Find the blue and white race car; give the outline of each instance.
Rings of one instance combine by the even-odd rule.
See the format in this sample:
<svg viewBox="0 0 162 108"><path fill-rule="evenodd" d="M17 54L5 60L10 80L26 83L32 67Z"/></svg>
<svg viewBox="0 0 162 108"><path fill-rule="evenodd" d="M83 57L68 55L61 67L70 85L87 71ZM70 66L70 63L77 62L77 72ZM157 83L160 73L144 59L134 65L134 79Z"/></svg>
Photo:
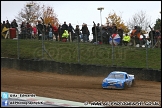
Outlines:
<svg viewBox="0 0 162 108"><path fill-rule="evenodd" d="M118 89L127 89L125 88L130 87L134 85L135 81L134 75L128 74L127 73L127 72L118 71L114 71L112 72L108 75L109 76L105 78L102 83L102 88Z"/></svg>

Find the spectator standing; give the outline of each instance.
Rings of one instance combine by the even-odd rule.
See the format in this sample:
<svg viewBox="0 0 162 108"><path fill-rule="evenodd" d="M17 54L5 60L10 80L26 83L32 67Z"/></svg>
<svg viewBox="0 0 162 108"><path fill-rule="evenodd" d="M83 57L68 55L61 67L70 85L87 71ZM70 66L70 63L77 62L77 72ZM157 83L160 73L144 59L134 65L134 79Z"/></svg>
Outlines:
<svg viewBox="0 0 162 108"><path fill-rule="evenodd" d="M62 41L62 32L63 34L62 29L62 27L59 23L58 32L58 37L59 39L57 40Z"/></svg>
<svg viewBox="0 0 162 108"><path fill-rule="evenodd" d="M140 32L137 27L138 26L135 26L131 33L131 40L135 41L132 43L136 44L134 46L138 44L140 44Z"/></svg>
<svg viewBox="0 0 162 108"><path fill-rule="evenodd" d="M115 34L117 33L117 27L115 23L113 23L112 28L112 33Z"/></svg>
<svg viewBox="0 0 162 108"><path fill-rule="evenodd" d="M120 28L119 26L118 33L121 38L120 43L119 45L122 46L123 33L124 32L121 26Z"/></svg>
<svg viewBox="0 0 162 108"><path fill-rule="evenodd" d="M78 42L80 42L80 37L81 33L80 30L79 25L76 25L76 27L74 31L75 31L75 34L77 37Z"/></svg>
<svg viewBox="0 0 162 108"><path fill-rule="evenodd" d="M7 32L6 24L4 20L3 23L1 26L1 38L5 38L5 36Z"/></svg>
<svg viewBox="0 0 162 108"><path fill-rule="evenodd" d="M26 37L26 26L25 22L22 22L21 26L20 27L22 40L23 39Z"/></svg>
<svg viewBox="0 0 162 108"><path fill-rule="evenodd" d="M153 28L152 31L149 32L149 36L152 42L152 37L153 39L153 45L155 45L155 39L154 41L155 37L155 30ZM151 34L152 34L152 35L151 36ZM152 45L152 47L153 47L153 46Z"/></svg>
<svg viewBox="0 0 162 108"><path fill-rule="evenodd" d="M37 35L37 29L35 25L32 27L32 34L34 39L36 39Z"/></svg>
<svg viewBox="0 0 162 108"><path fill-rule="evenodd" d="M59 40L58 34L59 35L58 31L58 27L55 25L53 25L53 33L56 39L56 41L60 41Z"/></svg>
<svg viewBox="0 0 162 108"><path fill-rule="evenodd" d="M108 42L109 44L109 39L111 35L112 37L113 31L112 29L113 29L111 24L108 23L107 25L108 37Z"/></svg>
<svg viewBox="0 0 162 108"><path fill-rule="evenodd" d="M32 32L32 27L29 23L28 21L26 27L27 31L27 34L28 38L31 38Z"/></svg>
<svg viewBox="0 0 162 108"><path fill-rule="evenodd" d="M97 34L96 35L97 31L97 26L96 28L96 32L95 29L95 23L92 28L92 32L93 36L92 43L96 42L96 38Z"/></svg>
<svg viewBox="0 0 162 108"><path fill-rule="evenodd" d="M73 33L74 29L72 25L70 24L72 23L69 23L68 30L69 36L70 34L68 41L69 39L69 42L74 40L74 31ZM71 38L71 39L70 40L70 38Z"/></svg>
<svg viewBox="0 0 162 108"><path fill-rule="evenodd" d="M109 24L108 28L107 26L108 32L111 36L113 33L113 29L112 24Z"/></svg>
<svg viewBox="0 0 162 108"><path fill-rule="evenodd" d="M10 38L10 32L9 32L11 25L7 19L6 22L6 27L8 30L6 36L7 36L6 39L7 37Z"/></svg>
<svg viewBox="0 0 162 108"><path fill-rule="evenodd" d="M6 28L8 28L8 30L11 26L11 25L7 19L6 22Z"/></svg>
<svg viewBox="0 0 162 108"><path fill-rule="evenodd" d="M101 35L100 31L101 31L100 27L101 29L99 22L97 25L97 34L99 38Z"/></svg>
<svg viewBox="0 0 162 108"><path fill-rule="evenodd" d="M63 23L62 28L63 32L62 33L66 30L68 31L68 26L65 21L64 24Z"/></svg>
<svg viewBox="0 0 162 108"><path fill-rule="evenodd" d="M108 29L107 31L107 26L103 26L101 32L101 33L103 37L103 43L108 44L109 40Z"/></svg>
<svg viewBox="0 0 162 108"><path fill-rule="evenodd" d="M83 23L81 31L82 31L83 37L83 42L87 42L88 40L88 36L87 38L88 34L88 29L87 25Z"/></svg>
<svg viewBox="0 0 162 108"><path fill-rule="evenodd" d="M156 29L154 38L154 42L157 48L158 47L160 46L159 41L160 43L160 38L159 38L161 34L160 33L158 29L157 31Z"/></svg>
<svg viewBox="0 0 162 108"><path fill-rule="evenodd" d="M69 36L69 34L67 30L64 30L64 33L62 35L62 42L66 42Z"/></svg>
<svg viewBox="0 0 162 108"><path fill-rule="evenodd" d="M18 37L18 28L17 30L18 25L15 19L11 22L11 28L15 28L16 30L16 37Z"/></svg>
<svg viewBox="0 0 162 108"><path fill-rule="evenodd" d="M124 45L127 46L130 41L130 36L126 33L124 37L120 39L122 40Z"/></svg>
<svg viewBox="0 0 162 108"><path fill-rule="evenodd" d="M6 24L4 20L1 26L1 33L3 29L5 26L6 28Z"/></svg>
<svg viewBox="0 0 162 108"><path fill-rule="evenodd" d="M87 35L87 39L89 43L89 36L90 36L90 32L89 29L88 29L88 35ZM88 27L87 27L88 28Z"/></svg>
<svg viewBox="0 0 162 108"><path fill-rule="evenodd" d="M47 38L48 40L52 40L53 38L53 28L51 24L49 22L47 28L48 35L47 33Z"/></svg>
<svg viewBox="0 0 162 108"><path fill-rule="evenodd" d="M41 21L38 21L37 30L38 28L38 40L41 40L41 37L43 33L43 24L42 26Z"/></svg>
<svg viewBox="0 0 162 108"><path fill-rule="evenodd" d="M18 31L17 26L18 28L18 25L15 19L11 22L11 28L15 28L16 30L17 31Z"/></svg>
<svg viewBox="0 0 162 108"><path fill-rule="evenodd" d="M101 28L99 22L97 25L97 31L98 41L101 42Z"/></svg>
<svg viewBox="0 0 162 108"><path fill-rule="evenodd" d="M46 24L48 25L44 24L43 34L44 40L47 40L48 36L49 37L48 24ZM51 36L53 37L53 35ZM52 38L52 39L53 39L54 38Z"/></svg>
<svg viewBox="0 0 162 108"><path fill-rule="evenodd" d="M80 29L81 33L80 38L81 40L79 41L83 42L83 33L82 29L84 26L84 22L82 25L81 31Z"/></svg>

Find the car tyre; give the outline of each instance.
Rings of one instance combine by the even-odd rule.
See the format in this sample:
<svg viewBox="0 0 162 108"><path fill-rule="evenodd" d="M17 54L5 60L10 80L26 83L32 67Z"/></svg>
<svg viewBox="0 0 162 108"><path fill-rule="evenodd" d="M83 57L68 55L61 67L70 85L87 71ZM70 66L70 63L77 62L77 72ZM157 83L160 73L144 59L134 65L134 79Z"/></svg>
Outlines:
<svg viewBox="0 0 162 108"><path fill-rule="evenodd" d="M132 80L132 86L136 85L135 84L135 80Z"/></svg>
<svg viewBox="0 0 162 108"><path fill-rule="evenodd" d="M127 82L124 82L124 88L122 89L127 89L128 87L129 86L125 83Z"/></svg>

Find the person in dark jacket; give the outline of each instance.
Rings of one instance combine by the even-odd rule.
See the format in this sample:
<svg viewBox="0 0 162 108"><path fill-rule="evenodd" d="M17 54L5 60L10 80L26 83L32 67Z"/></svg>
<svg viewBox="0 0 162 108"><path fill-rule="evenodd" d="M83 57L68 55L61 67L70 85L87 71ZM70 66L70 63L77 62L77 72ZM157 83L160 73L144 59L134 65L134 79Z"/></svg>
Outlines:
<svg viewBox="0 0 162 108"><path fill-rule="evenodd" d="M67 26L66 21L64 21L64 24L62 26L62 30L61 37L65 30L69 31L68 30L68 24Z"/></svg>
<svg viewBox="0 0 162 108"><path fill-rule="evenodd" d="M6 28L6 24L5 21L3 21L2 25L1 25L1 38L5 38L5 35L6 35L7 31L4 32L4 29ZM5 28L4 27L5 27Z"/></svg>
<svg viewBox="0 0 162 108"><path fill-rule="evenodd" d="M75 31L75 36L77 37L77 41L80 42L80 36L81 34L79 26L80 25L76 25L76 27L74 31Z"/></svg>
<svg viewBox="0 0 162 108"><path fill-rule="evenodd" d="M155 30L151 30L153 31L149 31L149 36L152 42L152 38L153 40L153 45L155 45L155 39L154 41L155 37Z"/></svg>
<svg viewBox="0 0 162 108"><path fill-rule="evenodd" d="M88 33L87 37L88 43L90 40L89 41L90 32L88 28Z"/></svg>
<svg viewBox="0 0 162 108"><path fill-rule="evenodd" d="M6 21L6 28L10 28L11 26L11 25L7 19Z"/></svg>
<svg viewBox="0 0 162 108"><path fill-rule="evenodd" d="M97 25L97 35L100 39L101 35L101 27L99 23Z"/></svg>
<svg viewBox="0 0 162 108"><path fill-rule="evenodd" d="M39 20L38 23L37 27L38 31L38 40L41 40L41 36L43 35L43 26Z"/></svg>
<svg viewBox="0 0 162 108"><path fill-rule="evenodd" d="M53 38L53 33L52 34L51 36L51 32L52 32L54 31L53 30L52 26L49 22L47 27L46 25L46 30L47 34L46 32L47 35L46 36L47 40L52 40L53 39L52 36Z"/></svg>
<svg viewBox="0 0 162 108"><path fill-rule="evenodd" d="M87 42L88 40L88 29L87 25L83 23L81 31L82 31L83 37L83 42Z"/></svg>
<svg viewBox="0 0 162 108"><path fill-rule="evenodd" d="M59 41L62 41L62 34L63 32L62 27L63 26L59 25L58 29Z"/></svg>
<svg viewBox="0 0 162 108"><path fill-rule="evenodd" d="M31 38L32 32L32 27L30 23L28 22L27 21L26 27L27 33L26 31L27 35L27 38Z"/></svg>
<svg viewBox="0 0 162 108"><path fill-rule="evenodd" d="M103 42L104 44L108 44L109 42L109 37L108 33L107 26L103 26L101 31L103 38Z"/></svg>
<svg viewBox="0 0 162 108"><path fill-rule="evenodd" d="M74 29L73 27L70 22L68 28L69 36L70 34L71 35L71 39L73 42L74 38L74 31L73 33ZM70 37L70 35L68 41L69 40L70 42Z"/></svg>
<svg viewBox="0 0 162 108"><path fill-rule="evenodd" d="M50 27L48 31L48 25L46 24L44 24L44 28L43 29L44 33L43 36L44 40L50 39L48 40L53 40L53 38L52 27L50 30ZM50 33L50 31L51 31L51 32Z"/></svg>
<svg viewBox="0 0 162 108"><path fill-rule="evenodd" d="M113 30L111 29L113 29L111 24L109 24L107 25L108 37L112 36L113 32ZM109 41L108 40L108 42L109 42Z"/></svg>
<svg viewBox="0 0 162 108"><path fill-rule="evenodd" d="M25 22L22 22L21 27L20 25L21 31L21 39L25 39L26 37L26 33L27 31Z"/></svg>
<svg viewBox="0 0 162 108"><path fill-rule="evenodd" d="M66 30L68 31L68 26L65 21L63 25L62 26L63 33L65 29Z"/></svg>
<svg viewBox="0 0 162 108"><path fill-rule="evenodd" d="M93 36L92 43L96 42L96 37L98 37L98 33L99 29L97 26L95 28L95 23L92 28L92 32Z"/></svg>
<svg viewBox="0 0 162 108"><path fill-rule="evenodd" d="M112 33L115 34L117 33L117 27L115 23L113 23L112 28Z"/></svg>
<svg viewBox="0 0 162 108"><path fill-rule="evenodd" d="M8 30L6 34L8 37L9 38L10 37L10 33L9 30L11 26L11 25L7 19L6 21L6 27Z"/></svg>
<svg viewBox="0 0 162 108"><path fill-rule="evenodd" d="M118 33L121 38L119 45L122 46L123 33L123 31L122 27L119 27L118 32Z"/></svg>
<svg viewBox="0 0 162 108"><path fill-rule="evenodd" d="M154 43L155 45L157 43L158 39L161 34L160 34L159 30L155 30Z"/></svg>
<svg viewBox="0 0 162 108"><path fill-rule="evenodd" d="M11 22L11 28L15 28L16 30L16 37L18 37L18 28L17 30L18 25L15 19Z"/></svg>
<svg viewBox="0 0 162 108"><path fill-rule="evenodd" d="M6 24L4 20L1 26L1 33L3 29L5 26L6 28Z"/></svg>
<svg viewBox="0 0 162 108"><path fill-rule="evenodd" d="M16 29L17 31L18 29L17 30L18 25L15 19L14 19L12 23L11 21L11 27Z"/></svg>

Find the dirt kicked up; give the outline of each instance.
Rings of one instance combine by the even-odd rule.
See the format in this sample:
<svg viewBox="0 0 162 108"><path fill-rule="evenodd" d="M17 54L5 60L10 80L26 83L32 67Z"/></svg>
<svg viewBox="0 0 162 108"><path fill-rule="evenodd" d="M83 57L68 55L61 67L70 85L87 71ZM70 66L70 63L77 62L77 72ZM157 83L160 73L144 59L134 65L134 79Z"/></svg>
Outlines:
<svg viewBox="0 0 162 108"><path fill-rule="evenodd" d="M146 81L136 80L136 84L134 87L128 88L125 90L114 90L102 89L101 84L104 77L98 77L78 76L66 75L47 72L40 72L18 71L20 70L2 68L1 71L1 91L4 91L14 93L26 93L30 94L33 93L37 95L38 96L45 97L75 101L82 102L89 101L87 102L100 101L104 102L111 101L109 102L118 101L139 102L141 101L146 102L152 103L153 102L159 102L161 107L161 82Z"/></svg>

